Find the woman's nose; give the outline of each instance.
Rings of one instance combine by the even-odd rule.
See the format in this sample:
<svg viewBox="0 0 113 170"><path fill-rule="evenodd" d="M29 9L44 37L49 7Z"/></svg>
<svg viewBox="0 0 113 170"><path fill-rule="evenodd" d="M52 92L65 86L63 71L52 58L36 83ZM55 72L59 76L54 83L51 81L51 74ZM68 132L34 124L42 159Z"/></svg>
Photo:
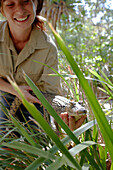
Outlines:
<svg viewBox="0 0 113 170"><path fill-rule="evenodd" d="M21 14L25 11L24 6L22 2L20 2L19 4L18 2L17 9L16 7L17 12L21 13Z"/></svg>

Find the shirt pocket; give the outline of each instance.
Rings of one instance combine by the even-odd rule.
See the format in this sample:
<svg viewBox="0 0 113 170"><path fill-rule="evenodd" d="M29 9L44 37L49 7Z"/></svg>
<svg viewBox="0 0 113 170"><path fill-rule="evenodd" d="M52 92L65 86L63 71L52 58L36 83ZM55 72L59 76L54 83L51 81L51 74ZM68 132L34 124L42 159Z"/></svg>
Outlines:
<svg viewBox="0 0 113 170"><path fill-rule="evenodd" d="M40 71L40 73L38 72L32 73L31 69L30 71L27 71L23 69L19 69L15 74L14 77L18 85L22 85L27 84L27 83L24 77L24 73L35 83L40 80L41 75L42 75Z"/></svg>

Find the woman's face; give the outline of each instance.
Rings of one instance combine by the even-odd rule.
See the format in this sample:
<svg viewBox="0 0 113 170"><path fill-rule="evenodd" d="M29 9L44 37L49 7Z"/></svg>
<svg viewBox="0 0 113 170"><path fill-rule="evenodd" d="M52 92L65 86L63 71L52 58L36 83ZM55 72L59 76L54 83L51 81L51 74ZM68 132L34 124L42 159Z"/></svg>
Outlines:
<svg viewBox="0 0 113 170"><path fill-rule="evenodd" d="M36 16L37 2L37 0L2 0L2 5L1 9L2 13L6 18L8 22L10 28L13 29L22 29L22 30L26 29L31 28L31 26Z"/></svg>

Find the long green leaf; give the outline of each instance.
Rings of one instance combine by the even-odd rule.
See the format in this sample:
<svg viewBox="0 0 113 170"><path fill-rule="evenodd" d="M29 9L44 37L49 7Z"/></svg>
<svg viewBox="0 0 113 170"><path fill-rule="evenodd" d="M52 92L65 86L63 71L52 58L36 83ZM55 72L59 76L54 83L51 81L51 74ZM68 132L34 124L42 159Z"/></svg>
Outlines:
<svg viewBox="0 0 113 170"><path fill-rule="evenodd" d="M103 71L100 70L100 73L104 76L107 81L107 85L108 83L111 87L112 85L112 90L113 88L113 84Z"/></svg>
<svg viewBox="0 0 113 170"><path fill-rule="evenodd" d="M19 130L22 135L27 139L30 144L34 146L38 146L35 142L31 137L20 123L11 115L10 116L14 124ZM9 114L10 114L10 113L9 112Z"/></svg>
<svg viewBox="0 0 113 170"><path fill-rule="evenodd" d="M84 132L92 127L96 124L98 123L94 120L90 122L89 122L86 124L77 129L73 132L76 137L83 133ZM30 164L26 169L26 170L37 169L42 163L46 161L47 160L43 158L39 158L37 159ZM64 145L68 144L71 140L72 139L68 136L67 136L61 140ZM50 149L50 151L53 155L54 154L60 149L55 145Z"/></svg>
<svg viewBox="0 0 113 170"><path fill-rule="evenodd" d="M40 127L47 133L56 144L58 147L64 154L72 163L77 169L81 169L80 165L77 162L65 147L56 134L51 128L49 125L38 110L36 108L33 104L28 102L24 97L20 90L16 84L17 83L15 83L10 80L11 83L16 91L18 92L22 99L22 101L25 106L29 112L37 122ZM31 83L31 80L30 81Z"/></svg>
<svg viewBox="0 0 113 170"><path fill-rule="evenodd" d="M45 98L37 87L25 73L24 72L25 78L25 79L30 87L31 87L33 91L37 97L42 103L43 105L47 110L54 118L64 130L70 137L75 143L75 144L79 144L80 143L79 141L73 133L69 128L60 117L55 111ZM94 160L89 154L86 150L84 153L85 154L92 165L93 166L98 169L99 169L99 168Z"/></svg>
<svg viewBox="0 0 113 170"><path fill-rule="evenodd" d="M17 149L25 151L31 154L43 157L47 159L49 158L51 160L55 160L56 158L56 156L55 156L48 151L43 151L43 150L33 146L23 143L14 141L15 142L7 143L3 142L2 145L3 146L4 146Z"/></svg>
<svg viewBox="0 0 113 170"><path fill-rule="evenodd" d="M68 151L74 156L79 153L86 148L92 145L96 145L96 143L92 141L88 141L84 142L80 144L77 145ZM47 168L47 170L56 169L60 168L64 163L74 168L72 164L70 164L70 163L66 158L65 156L59 158Z"/></svg>
<svg viewBox="0 0 113 170"><path fill-rule="evenodd" d="M6 137L7 136L17 128L14 128L10 130L0 139L0 144Z"/></svg>
<svg viewBox="0 0 113 170"><path fill-rule="evenodd" d="M92 127L96 124L98 123L96 122L98 121L94 120L89 122L77 129L73 132L75 136L78 136L84 132ZM25 170L37 169L40 165L46 161L48 160L42 157L40 158L38 158L31 163ZM69 143L71 140L69 136L66 137L62 139L62 143L65 145ZM54 154L60 149L55 145L50 149L50 151L53 155ZM109 120L113 118L111 116L110 118L108 117Z"/></svg>
<svg viewBox="0 0 113 170"><path fill-rule="evenodd" d="M73 93L75 98L77 98L75 92L72 87L64 77L65 76L63 76L57 71L48 65L41 62L39 62L35 60L32 60L35 62L43 65L49 68L55 72L56 74L57 75L53 74L49 74L48 76L57 76L61 77L64 82L66 83L69 88L70 90L71 88L72 93Z"/></svg>
<svg viewBox="0 0 113 170"><path fill-rule="evenodd" d="M104 88L105 88L108 94L113 98L113 95L112 92L109 90L109 88L113 90L113 84L109 84L109 82L106 81L104 78L101 77L94 69L93 70L90 69L89 70L91 73L94 74L101 82L102 85L103 85ZM108 88L109 85L109 88ZM106 85L106 84L108 84ZM108 86L107 86L108 85Z"/></svg>
<svg viewBox="0 0 113 170"><path fill-rule="evenodd" d="M61 49L64 53L73 70L79 79L79 81L81 85L84 90L90 104L97 121L99 126L105 142L110 154L112 160L113 162L113 133L111 127L109 125L104 113L101 108L97 100L95 95L94 94L92 89L88 83L88 82L84 77L77 64L69 51L66 46L64 42L61 38L56 32L53 28L49 22L49 27L50 27Z"/></svg>

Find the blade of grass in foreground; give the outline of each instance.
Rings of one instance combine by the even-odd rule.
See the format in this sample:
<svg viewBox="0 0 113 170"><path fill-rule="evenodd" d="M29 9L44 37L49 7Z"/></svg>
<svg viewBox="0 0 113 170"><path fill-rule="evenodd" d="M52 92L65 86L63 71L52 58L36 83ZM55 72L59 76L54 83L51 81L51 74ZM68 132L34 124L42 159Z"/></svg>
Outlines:
<svg viewBox="0 0 113 170"><path fill-rule="evenodd" d="M80 144L77 145L68 151L74 156L79 153L86 148L92 145L95 145L96 143L92 141L88 141L84 142ZM56 169L60 168L63 164L65 160L65 156L63 156L59 158L48 167L47 170ZM74 168L72 164L71 164L67 159L66 164Z"/></svg>
<svg viewBox="0 0 113 170"><path fill-rule="evenodd" d="M45 98L37 87L28 76L24 73L25 79L28 84L32 89L34 93L37 97L42 103L43 105L47 110L54 118L58 123L64 130L75 143L75 144L79 144L80 142L69 128L60 117L55 111ZM95 161L91 155L89 155L89 154L86 150L84 151L85 157L86 155L91 165L97 169L99 169L99 168Z"/></svg>
<svg viewBox="0 0 113 170"><path fill-rule="evenodd" d="M94 120L92 121L91 121L85 124L79 128L77 129L73 132L75 136L79 136L80 135L87 130L91 128L98 123L96 122L98 121ZM31 163L26 169L27 170L29 170L37 168L43 163L48 160L46 159L41 157L39 158L38 158ZM68 144L71 140L69 136L67 136L61 140L64 145ZM55 144L50 150L51 153L54 154L59 150L57 146ZM108 120L112 119L113 118L109 118Z"/></svg>
<svg viewBox="0 0 113 170"><path fill-rule="evenodd" d="M58 34L53 28L51 24L49 23L48 23L53 33L53 34L55 37L61 49L65 55L73 70L79 79L79 81L81 85L84 90L90 104L97 121L99 126L105 142L110 154L112 160L113 162L113 133L111 127L109 125L104 113L101 108L96 98L96 97L93 92L91 87L89 86L88 82L84 77L77 64L69 51L66 46L64 42Z"/></svg>
<svg viewBox="0 0 113 170"><path fill-rule="evenodd" d="M50 153L49 151L45 151L36 147L32 146L31 145L20 142L12 141L14 142L8 143L4 142L3 141L2 146L6 146L12 148L22 150L28 153L39 156L43 157L47 159L49 158L51 160L55 160L57 157Z"/></svg>
<svg viewBox="0 0 113 170"><path fill-rule="evenodd" d="M75 93L75 92L72 87L64 77L65 76L63 76L57 71L51 67L46 64L45 64L41 62L39 62L35 60L32 60L35 62L39 64L41 64L51 69L52 70L56 73L56 75L54 74L50 74L47 76L58 76L62 78L62 79L67 85L74 95L75 99L76 97L78 101L78 98ZM76 89L76 91L77 91L77 90Z"/></svg>
<svg viewBox="0 0 113 170"><path fill-rule="evenodd" d="M89 122L86 124L77 129L73 132L75 136L78 136L84 132L92 127L96 124L98 123L94 120L90 122ZM44 158L38 158L32 162L26 169L27 170L29 170L37 168L42 164L40 163L43 163L48 160ZM61 140L64 145L68 144L71 140L69 136L67 136ZM50 147L50 152L53 154L55 154L59 149L55 144L51 149ZM78 146L77 144L76 146Z"/></svg>
<svg viewBox="0 0 113 170"><path fill-rule="evenodd" d="M10 116L14 124L19 130L21 133L27 140L32 146L38 146L36 142L35 144L35 141L33 139L32 137L31 139L31 137L20 123L11 115Z"/></svg>
<svg viewBox="0 0 113 170"><path fill-rule="evenodd" d="M15 83L10 80L10 82L14 88L18 93L22 99L22 101L24 105L27 109L29 112L37 122L38 124L48 135L55 143L58 147L63 153L66 157L75 167L76 168L79 170L81 170L81 166L78 163L74 158L65 147L56 134L49 125L38 110L36 108L33 104L28 102L24 97L18 86L15 84L17 83Z"/></svg>

